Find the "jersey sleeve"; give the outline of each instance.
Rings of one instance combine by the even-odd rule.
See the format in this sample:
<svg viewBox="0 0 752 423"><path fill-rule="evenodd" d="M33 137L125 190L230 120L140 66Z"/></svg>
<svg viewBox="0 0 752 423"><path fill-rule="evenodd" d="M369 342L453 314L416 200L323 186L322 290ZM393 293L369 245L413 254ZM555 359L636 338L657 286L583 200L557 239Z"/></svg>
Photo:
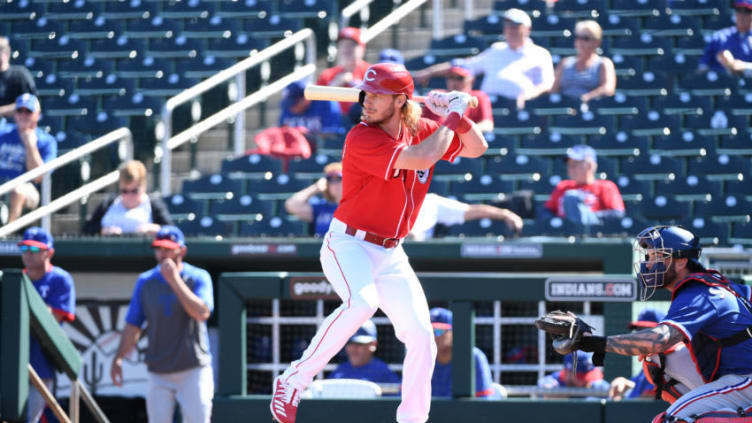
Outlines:
<svg viewBox="0 0 752 423"><path fill-rule="evenodd" d="M46 299L47 304L52 308L54 314L61 316L67 321L71 321L75 320L75 286L72 277L66 271L61 271L56 277L51 294Z"/></svg>
<svg viewBox="0 0 752 423"><path fill-rule="evenodd" d="M202 299L209 309L210 313L213 312L214 307L212 279L207 271L202 269L197 269L198 271L196 275L193 287L193 291L198 297Z"/></svg>
<svg viewBox="0 0 752 423"><path fill-rule="evenodd" d="M489 57L492 50L489 48L474 56L469 57L460 59L455 59L451 61L452 66L459 66L469 70L475 75L481 74L485 72L485 67L489 62L492 58Z"/></svg>
<svg viewBox="0 0 752 423"><path fill-rule="evenodd" d="M392 142L388 136L362 124L358 124L348 135L346 141L345 155L348 155L348 160L362 171L373 176L387 180L391 177L394 164L399 154L406 146Z"/></svg>
<svg viewBox="0 0 752 423"><path fill-rule="evenodd" d="M622 197L616 184L610 181L606 181L608 182L605 186L604 194L603 199L605 208L611 210L619 210L623 211L625 207Z"/></svg>
<svg viewBox="0 0 752 423"><path fill-rule="evenodd" d="M706 46L702 56L699 61L699 65L706 67L713 67L717 62L716 56L721 50L722 39L721 34L721 30L713 34L710 41Z"/></svg>
<svg viewBox="0 0 752 423"><path fill-rule="evenodd" d="M560 199L564 192L564 187L561 182L560 182L554 190L547 201L544 203L544 207L549 210L553 213L558 215L558 203Z"/></svg>
<svg viewBox="0 0 752 423"><path fill-rule="evenodd" d="M476 347L473 349L475 365L475 372L476 388L475 397L485 397L493 395L494 391L492 384L493 383L489 364L486 356L481 350Z"/></svg>
<svg viewBox="0 0 752 423"><path fill-rule="evenodd" d="M703 328L717 313L710 301L708 297L710 294L707 287L698 283L694 283L681 289L671 303L669 310L665 318L661 323L669 325L681 331L688 340L691 340L693 336Z"/></svg>
<svg viewBox="0 0 752 423"><path fill-rule="evenodd" d="M141 301L141 294L142 286L145 281L142 276L137 282L129 305L125 320L128 323L140 329L145 321L146 320L145 315Z"/></svg>

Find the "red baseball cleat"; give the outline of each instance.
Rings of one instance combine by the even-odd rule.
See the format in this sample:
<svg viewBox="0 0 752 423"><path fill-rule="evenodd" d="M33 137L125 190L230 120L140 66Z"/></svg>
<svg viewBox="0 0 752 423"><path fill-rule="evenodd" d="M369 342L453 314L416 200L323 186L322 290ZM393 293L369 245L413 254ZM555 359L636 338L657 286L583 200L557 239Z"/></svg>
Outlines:
<svg viewBox="0 0 752 423"><path fill-rule="evenodd" d="M298 406L300 399L300 395L299 391L283 381L280 375L274 381L274 386L273 397L270 406L271 413L275 421L282 423L295 423Z"/></svg>

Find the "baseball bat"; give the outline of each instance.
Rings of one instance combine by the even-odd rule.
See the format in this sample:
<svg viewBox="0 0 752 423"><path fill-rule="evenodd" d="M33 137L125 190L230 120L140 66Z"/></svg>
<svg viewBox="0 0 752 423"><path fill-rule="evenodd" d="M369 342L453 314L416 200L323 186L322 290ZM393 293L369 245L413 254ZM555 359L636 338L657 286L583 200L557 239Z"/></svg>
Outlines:
<svg viewBox="0 0 752 423"><path fill-rule="evenodd" d="M359 100L360 89L348 87L342 87L318 85L307 85L304 91L305 98L309 100L324 100L344 102L358 102ZM476 108L478 104L478 97L473 96L470 101L470 107ZM425 102L425 96L413 96L412 100L420 102Z"/></svg>

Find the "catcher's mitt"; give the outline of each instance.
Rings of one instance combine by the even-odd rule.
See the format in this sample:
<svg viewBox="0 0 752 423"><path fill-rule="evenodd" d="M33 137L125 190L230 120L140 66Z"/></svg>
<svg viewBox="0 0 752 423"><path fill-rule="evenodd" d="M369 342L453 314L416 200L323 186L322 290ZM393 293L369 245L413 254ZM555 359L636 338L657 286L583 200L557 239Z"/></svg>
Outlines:
<svg viewBox="0 0 752 423"><path fill-rule="evenodd" d="M557 310L548 313L535 321L535 325L538 329L546 332L552 336L553 340L553 348L560 354L565 355L580 349L581 340L585 333L592 333L594 329L573 313Z"/></svg>

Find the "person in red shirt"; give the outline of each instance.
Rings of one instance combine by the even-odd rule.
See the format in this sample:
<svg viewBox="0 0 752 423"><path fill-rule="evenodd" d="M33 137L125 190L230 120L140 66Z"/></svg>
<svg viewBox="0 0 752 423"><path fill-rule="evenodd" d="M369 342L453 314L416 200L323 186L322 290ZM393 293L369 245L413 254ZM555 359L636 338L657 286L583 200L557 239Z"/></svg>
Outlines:
<svg viewBox="0 0 752 423"><path fill-rule="evenodd" d="M337 62L336 66L328 68L322 72L317 81L318 85L336 86L345 87L355 87L361 82L366 71L370 66L364 59L366 43L362 41L361 29L353 27L346 27L340 31L337 43ZM354 103L340 102L341 111L343 116L346 116Z"/></svg>
<svg viewBox="0 0 752 423"><path fill-rule="evenodd" d="M348 132L342 154L343 176L343 195L322 245L320 258L324 274L343 303L326 318L300 358L292 363L275 381L270 409L274 419L281 423L294 423L301 393L363 323L380 308L392 322L396 337L406 344L402 386L402 400L395 417L398 423L422 423L428 420L431 397L431 379L437 351L426 297L402 247L402 241L414 224L430 183L436 162L458 157L477 158L487 150L487 143L478 127L464 115L471 98L467 93L429 93L427 100L434 113L446 117L443 125L420 117L421 105L411 100L414 88L413 79L402 64L382 63L372 66L365 72L360 95L364 119Z"/></svg>
<svg viewBox="0 0 752 423"><path fill-rule="evenodd" d="M623 218L625 206L617 185L607 180L596 179L595 175L597 168L597 158L595 150L591 147L586 145L577 145L567 150L567 169L568 175L571 179L563 180L558 184L545 204L544 216L547 212L585 225L602 224L603 218Z"/></svg>
<svg viewBox="0 0 752 423"><path fill-rule="evenodd" d="M485 92L478 90L473 90L474 76L469 70L458 66L453 66L447 71L446 80L447 90L464 92L476 97L478 100L478 107L467 109L466 116L474 122L482 132L491 132L494 128L492 105L489 97ZM425 117L440 122L440 118L428 110L428 108L423 108L423 117Z"/></svg>

